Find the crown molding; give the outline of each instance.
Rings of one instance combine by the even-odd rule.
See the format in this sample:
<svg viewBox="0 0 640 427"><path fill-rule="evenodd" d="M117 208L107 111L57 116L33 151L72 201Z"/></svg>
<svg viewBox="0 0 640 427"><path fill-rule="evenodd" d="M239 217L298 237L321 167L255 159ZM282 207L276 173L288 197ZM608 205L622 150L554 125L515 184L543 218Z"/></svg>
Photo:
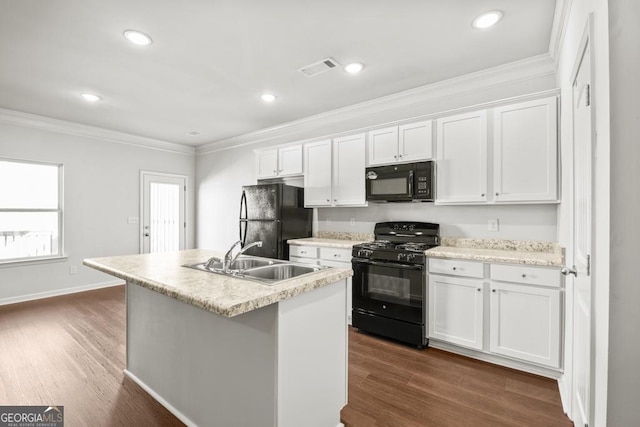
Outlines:
<svg viewBox="0 0 640 427"><path fill-rule="evenodd" d="M554 61L556 68L558 64L560 51L566 32L567 23L573 0L556 0L556 4L549 45L549 55Z"/></svg>
<svg viewBox="0 0 640 427"><path fill-rule="evenodd" d="M8 124L64 134L90 138L117 143L131 145L161 151L194 156L196 151L194 147L182 145L166 141L134 135L112 130L56 119L38 115L0 108L0 123Z"/></svg>
<svg viewBox="0 0 640 427"><path fill-rule="evenodd" d="M268 142L278 138L290 136L294 138L296 134L304 130L317 129L377 113L386 112L425 102L430 102L462 93L470 93L517 82L555 74L555 63L547 53L524 59L412 89L326 112L230 138L212 142L196 147L196 154L201 155L234 148Z"/></svg>

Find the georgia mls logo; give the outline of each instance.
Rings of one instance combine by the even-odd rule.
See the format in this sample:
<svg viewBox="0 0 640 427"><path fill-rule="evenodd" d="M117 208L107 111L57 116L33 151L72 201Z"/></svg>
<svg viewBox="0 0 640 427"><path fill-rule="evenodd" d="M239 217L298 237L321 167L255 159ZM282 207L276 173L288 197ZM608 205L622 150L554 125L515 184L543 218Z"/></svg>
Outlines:
<svg viewBox="0 0 640 427"><path fill-rule="evenodd" d="M64 406L56 405L58 406L0 406L0 427L64 427Z"/></svg>

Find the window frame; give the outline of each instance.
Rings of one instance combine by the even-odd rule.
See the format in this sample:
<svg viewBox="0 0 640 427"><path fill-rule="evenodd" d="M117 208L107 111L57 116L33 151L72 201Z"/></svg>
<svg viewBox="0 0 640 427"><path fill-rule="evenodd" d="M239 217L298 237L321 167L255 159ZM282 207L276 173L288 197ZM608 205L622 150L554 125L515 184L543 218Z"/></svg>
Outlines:
<svg viewBox="0 0 640 427"><path fill-rule="evenodd" d="M40 213L53 212L58 213L58 237L57 254L25 257L0 259L0 267L14 265L22 265L24 264L48 262L66 259L67 257L64 252L64 167L63 163L54 162L38 161L0 157L0 161L25 164L57 167L58 171L58 199L57 208L33 208L29 209L21 208L0 208L0 213Z"/></svg>

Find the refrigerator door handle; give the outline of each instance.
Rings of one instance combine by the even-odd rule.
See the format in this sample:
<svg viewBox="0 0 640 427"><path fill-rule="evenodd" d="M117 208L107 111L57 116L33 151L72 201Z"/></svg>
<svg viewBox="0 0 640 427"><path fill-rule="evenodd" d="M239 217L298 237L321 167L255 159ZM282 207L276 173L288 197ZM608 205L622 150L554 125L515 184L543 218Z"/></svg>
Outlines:
<svg viewBox="0 0 640 427"><path fill-rule="evenodd" d="M247 201L246 194L245 190L243 190L240 202L240 213L239 215L240 219L247 219L248 212L247 207ZM244 217L243 214L243 207L244 209Z"/></svg>

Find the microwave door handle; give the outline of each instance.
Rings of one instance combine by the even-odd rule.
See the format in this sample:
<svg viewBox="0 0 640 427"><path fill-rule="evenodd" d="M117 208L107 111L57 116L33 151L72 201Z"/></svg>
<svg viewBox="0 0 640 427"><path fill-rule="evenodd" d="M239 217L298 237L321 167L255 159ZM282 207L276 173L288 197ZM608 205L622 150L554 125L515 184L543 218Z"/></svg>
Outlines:
<svg viewBox="0 0 640 427"><path fill-rule="evenodd" d="M414 185L414 172L412 169L409 173L408 185L409 187L408 192L410 197L413 197L414 193L413 187Z"/></svg>

